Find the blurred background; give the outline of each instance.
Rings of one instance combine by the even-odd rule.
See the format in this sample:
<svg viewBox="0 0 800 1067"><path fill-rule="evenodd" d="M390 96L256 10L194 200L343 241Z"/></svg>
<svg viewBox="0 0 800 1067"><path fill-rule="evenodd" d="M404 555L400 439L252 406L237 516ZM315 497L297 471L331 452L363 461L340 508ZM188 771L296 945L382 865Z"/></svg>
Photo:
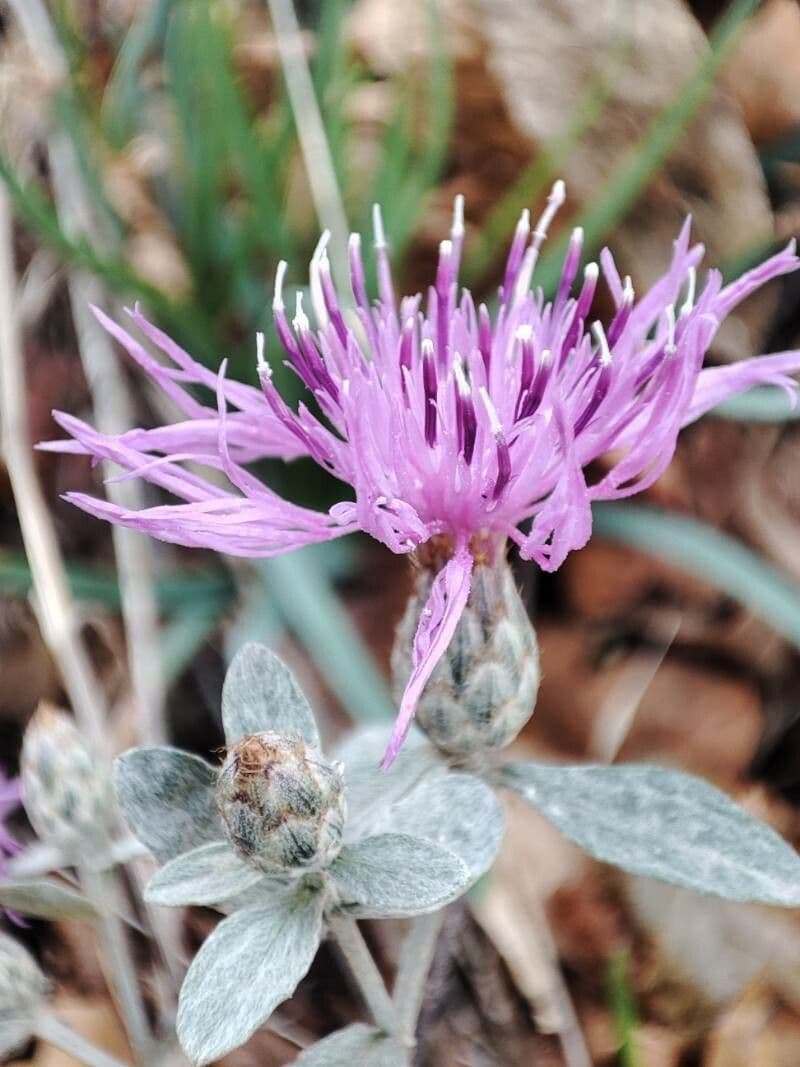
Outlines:
<svg viewBox="0 0 800 1067"><path fill-rule="evenodd" d="M356 723L391 721L387 658L410 581L406 561L357 538L253 565L151 542L92 520L59 499L65 490L100 491L102 474L81 457L31 453L30 443L59 435L49 412L59 407L111 430L170 421L174 414L86 314L89 301L115 314L133 300L213 371L228 356L230 374L255 381L255 330L271 331L271 286L278 260L288 259L291 284L302 285L320 228L368 230L372 203L381 202L395 269L406 292L428 285L457 192L467 197L463 280L485 299L493 295L510 235L521 208L540 209L555 177L566 179L568 196L537 271L538 285L553 288L571 225L584 225L590 256L608 242L639 292L663 270L687 212L712 264L733 278L800 232L800 7L795 0L536 0L307 0L294 8L283 0L7 0L0 8L0 331L3 341L3 453L0 468L0 765L15 775L21 732L40 700L70 705L78 675L92 677L92 698L109 718L116 748L162 738L207 755L220 746L219 697L226 660L247 639L273 644L296 669L331 740ZM644 498L596 508L594 540L552 577L514 563L542 645L544 680L535 715L517 744L522 755L565 760L648 760L704 775L800 845L800 435L785 396L765 387L729 403L685 432L671 469ZM531 812L509 805L506 850L475 906L451 908L423 1021L419 1063L652 1067L796 1067L800 1062L800 920L795 914L719 903L608 871L578 852ZM125 1050L86 928L61 921L32 923L21 934L54 974L63 1016L120 1056ZM719 334L712 356L717 363L800 345L800 279L789 275L743 306ZM288 1010L294 1026L312 1038L352 1019L358 1001L325 950ZM264 480L297 501L325 505L335 491L313 464L263 465ZM293 1059L292 1044L264 1031L229 1060L277 1067ZM390 971L400 928L387 922L368 928L370 942ZM158 499L150 488L126 482L106 490L134 507ZM197 909L186 917L187 946L197 947L212 918ZM29 1052L47 1065L66 1057L42 1046Z"/></svg>

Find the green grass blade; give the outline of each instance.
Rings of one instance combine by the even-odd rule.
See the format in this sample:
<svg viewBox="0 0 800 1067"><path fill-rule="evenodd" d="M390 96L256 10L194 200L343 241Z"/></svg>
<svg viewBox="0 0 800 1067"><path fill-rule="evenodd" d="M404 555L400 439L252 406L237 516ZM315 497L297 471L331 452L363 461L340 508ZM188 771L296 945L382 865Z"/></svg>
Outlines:
<svg viewBox="0 0 800 1067"><path fill-rule="evenodd" d="M146 95L141 78L141 67L151 50L162 44L172 9L177 0L154 0L153 4L146 7L127 33L117 54L116 60L102 99L100 121L104 135L114 149L121 150L139 130Z"/></svg>
<svg viewBox="0 0 800 1067"><path fill-rule="evenodd" d="M639 1060L636 1054L635 1034L638 1023L636 1007L629 977L629 957L627 952L622 951L614 954L609 962L608 979L608 1002L619 1044L619 1052L618 1061L619 1067L638 1067Z"/></svg>
<svg viewBox="0 0 800 1067"><path fill-rule="evenodd" d="M593 506L594 534L637 548L681 569L733 597L763 619L788 640L800 648L800 586L790 577L741 542L697 520L648 506L614 502L600 502Z"/></svg>
<svg viewBox="0 0 800 1067"><path fill-rule="evenodd" d="M304 550L262 561L258 566L264 578L265 592L287 624L297 635L332 690L356 722L385 722L391 718L395 710L383 677L332 586L329 573L313 550Z"/></svg>
<svg viewBox="0 0 800 1067"><path fill-rule="evenodd" d="M159 606L167 612L189 606L208 605L218 613L232 598L234 591L233 583L226 571L203 571L176 577L159 579L156 584ZM66 568L71 591L77 599L96 602L117 611L122 603L117 577L114 571L107 568L87 567L71 564ZM28 596L33 588L30 567L24 555L2 552L0 556L0 595L20 598Z"/></svg>

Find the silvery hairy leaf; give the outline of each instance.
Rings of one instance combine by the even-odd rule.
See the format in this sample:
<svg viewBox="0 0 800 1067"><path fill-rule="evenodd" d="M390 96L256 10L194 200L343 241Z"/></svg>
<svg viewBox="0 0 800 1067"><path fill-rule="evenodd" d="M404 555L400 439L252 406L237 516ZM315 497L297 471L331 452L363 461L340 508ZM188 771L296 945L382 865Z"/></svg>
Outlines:
<svg viewBox="0 0 800 1067"><path fill-rule="evenodd" d="M397 803L385 809L381 828L431 841L448 849L459 857L468 869L470 882L476 881L493 863L502 839L504 824L502 808L493 790L475 776L463 773L450 773L422 781Z"/></svg>
<svg viewBox="0 0 800 1067"><path fill-rule="evenodd" d="M553 766L530 763L513 763L502 770L503 783L521 795L565 835L596 858L630 872L732 900L761 902L789 906L800 906L800 857L772 829L755 819L718 790L695 777L677 771L646 765L598 766Z"/></svg>
<svg viewBox="0 0 800 1067"><path fill-rule="evenodd" d="M247 890L263 878L263 873L235 855L228 841L203 845L169 861L152 877L145 890L144 897L148 903L166 906L215 905Z"/></svg>
<svg viewBox="0 0 800 1067"><path fill-rule="evenodd" d="M374 1027L359 1022L334 1033L302 1052L293 1062L298 1067L407 1067L410 1055L397 1041Z"/></svg>
<svg viewBox="0 0 800 1067"><path fill-rule="evenodd" d="M97 916L97 911L93 903L83 894L56 881L50 879L11 880L0 884L0 905L27 916L50 919L59 918L92 919Z"/></svg>
<svg viewBox="0 0 800 1067"><path fill-rule="evenodd" d="M222 695L222 709L223 725L227 744L232 745L248 735L269 731L285 735L298 735L314 748L319 749L320 741L312 709L289 668L269 648L249 642L234 656L225 678Z"/></svg>
<svg viewBox="0 0 800 1067"><path fill-rule="evenodd" d="M135 836L148 847L159 862L164 862L203 844L223 839L223 831L214 803L215 770L201 758L170 747L135 748L118 757L114 766L114 782L118 801L127 822Z"/></svg>
<svg viewBox="0 0 800 1067"><path fill-rule="evenodd" d="M313 961L321 938L323 901L321 893L312 893L305 887L293 887L264 906L240 910L221 922L205 942L191 964L181 989L177 1021L178 1038L185 1052L194 1063L201 1065L211 1062L244 1043L265 1022L276 1007L291 996Z"/></svg>
<svg viewBox="0 0 800 1067"><path fill-rule="evenodd" d="M339 890L341 909L350 915L362 918L417 915L437 910L458 897L470 885L470 872L460 858L452 851L428 840L398 833L384 833L365 838L354 844L344 846L328 870Z"/></svg>
<svg viewBox="0 0 800 1067"><path fill-rule="evenodd" d="M23 947L10 937L0 932L0 1056L4 1059L27 1042L34 1031L36 1017L47 992L48 984L33 958Z"/></svg>
<svg viewBox="0 0 800 1067"><path fill-rule="evenodd" d="M353 731L335 751L335 759L344 764L344 774L347 790L348 820L345 830L345 839L354 840L368 832L381 821L381 814L386 806L397 801L429 774L444 774L446 770L439 760L434 749L418 730L412 729L389 771L381 770L379 765L385 751L388 737L388 726L372 726Z"/></svg>

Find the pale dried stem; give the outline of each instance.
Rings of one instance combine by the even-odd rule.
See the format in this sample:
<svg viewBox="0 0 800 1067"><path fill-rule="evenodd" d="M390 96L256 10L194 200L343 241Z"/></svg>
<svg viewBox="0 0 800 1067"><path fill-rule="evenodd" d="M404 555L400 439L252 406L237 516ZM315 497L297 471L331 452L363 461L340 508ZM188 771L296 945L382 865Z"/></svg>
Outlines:
<svg viewBox="0 0 800 1067"><path fill-rule="evenodd" d="M26 553L31 569L34 593L33 604L44 639L59 669L76 716L84 732L101 752L107 752L105 699L80 638L80 626L73 607L65 570L49 514L38 484L29 437L23 356L15 305L16 279L13 257L11 212L7 194L0 187L0 408L3 448Z"/></svg>
<svg viewBox="0 0 800 1067"><path fill-rule="evenodd" d="M292 0L268 0L268 4L290 102L312 197L320 226L331 232L330 249L331 269L340 291L346 294L350 289L347 250L349 232L345 210L325 129L308 64L303 40Z"/></svg>
<svg viewBox="0 0 800 1067"><path fill-rule="evenodd" d="M158 633L158 612L153 577L153 551L148 539L132 530L116 527L112 530L121 592L122 610L128 644L132 684L142 739L150 745L165 741L163 718L164 693L161 678ZM125 379L109 337L90 312L90 304L104 302L104 290L96 279L82 271L71 271L69 278L70 298L81 358L92 397L97 427L104 433L118 433L130 428L135 421ZM60 226L70 237L88 237L95 247L102 247L104 242L72 143L58 127L49 138L48 149L54 195ZM54 86L67 77L68 63L43 0L9 0L33 56ZM108 498L123 507L136 508L142 505L141 487L135 481L108 486Z"/></svg>
<svg viewBox="0 0 800 1067"><path fill-rule="evenodd" d="M394 988L393 997L399 1030L405 1039L413 1041L431 967L445 916L445 909L414 919L402 946Z"/></svg>
<svg viewBox="0 0 800 1067"><path fill-rule="evenodd" d="M42 1040L66 1053L70 1057L91 1067L128 1067L124 1063L99 1048L49 1012L44 1012L36 1023L36 1036Z"/></svg>
<svg viewBox="0 0 800 1067"><path fill-rule="evenodd" d="M164 714L165 692L161 662L153 550L150 540L138 532L114 525L112 531L134 697L140 738L146 744L162 744L167 740ZM96 425L103 433L115 434L134 425L134 413L124 377L110 339L91 312L91 305L104 302L104 291L99 281L81 270L69 273L70 300L82 363L93 401ZM62 131L55 129L48 146L54 197L62 229L72 237L88 237L96 247L103 241L74 147ZM67 76L67 61L43 0L9 0L32 53L54 84ZM176 917L148 908L151 925L173 985L179 981L179 936ZM144 504L141 486L134 481L107 485L107 494L114 504L137 510ZM144 875L140 864L132 866L132 874L141 889ZM162 990L162 1000L171 996Z"/></svg>

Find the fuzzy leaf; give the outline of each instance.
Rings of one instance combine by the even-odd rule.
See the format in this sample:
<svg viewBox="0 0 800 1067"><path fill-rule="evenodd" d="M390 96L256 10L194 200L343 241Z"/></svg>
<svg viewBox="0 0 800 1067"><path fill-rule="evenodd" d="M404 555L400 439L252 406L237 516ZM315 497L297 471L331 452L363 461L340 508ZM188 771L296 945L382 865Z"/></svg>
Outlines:
<svg viewBox="0 0 800 1067"><path fill-rule="evenodd" d="M597 766L553 766L530 763L513 763L502 769L503 782L522 796L571 840L602 861L634 873L733 900L762 902L787 906L800 906L800 857L779 835L727 798L723 793L697 778L677 771L646 765Z"/></svg>
<svg viewBox="0 0 800 1067"><path fill-rule="evenodd" d="M115 760L115 787L118 801L128 824L137 838L148 847L159 862L164 862L201 845L222 839L223 833L214 802L215 770L199 757L169 747L134 748Z"/></svg>
<svg viewBox="0 0 800 1067"><path fill-rule="evenodd" d="M407 1067L409 1060L408 1052L395 1040L376 1028L362 1023L357 1023L335 1032L303 1052L293 1062L296 1067Z"/></svg>
<svg viewBox="0 0 800 1067"><path fill-rule="evenodd" d="M448 849L427 840L397 833L384 833L365 838L354 844L344 846L329 870L340 890L342 910L353 916L364 918L419 915L436 910L458 897L470 884L470 872L460 858Z"/></svg>
<svg viewBox="0 0 800 1067"><path fill-rule="evenodd" d="M1 906L31 917L52 919L57 918L94 919L97 915L97 910L91 901L81 893L50 879L33 879L6 882L0 883L0 902Z"/></svg>
<svg viewBox="0 0 800 1067"><path fill-rule="evenodd" d="M181 989L176 1031L183 1049L194 1063L202 1065L217 1059L245 1042L265 1022L276 1007L291 996L313 961L322 934L322 895L294 887L266 906L238 911L221 922L205 942L191 964Z"/></svg>
<svg viewBox="0 0 800 1067"><path fill-rule="evenodd" d="M446 769L438 763L434 749L419 730L412 729L396 759L388 771L381 770L379 765L386 748L389 732L385 726L363 728L349 735L335 752L335 758L344 764L344 774L347 792L348 820L345 829L345 840L356 840L383 823L385 808L404 797L423 777L432 772L444 774Z"/></svg>
<svg viewBox="0 0 800 1067"><path fill-rule="evenodd" d="M225 735L228 745L234 744L246 735L267 731L290 735L297 734L315 749L320 747L319 735L310 705L289 668L269 648L249 642L234 656L225 678L222 696L222 712Z"/></svg>
<svg viewBox="0 0 800 1067"><path fill-rule="evenodd" d="M504 827L502 808L493 790L476 777L468 774L455 773L423 781L398 803L386 811L386 829L429 840L448 849L459 857L468 869L471 883L475 881L491 867L500 845Z"/></svg>
<svg viewBox="0 0 800 1067"><path fill-rule="evenodd" d="M263 873L237 856L226 841L201 846L166 863L152 878L146 888L144 896L148 903L166 906L215 905L249 889L264 877Z"/></svg>

